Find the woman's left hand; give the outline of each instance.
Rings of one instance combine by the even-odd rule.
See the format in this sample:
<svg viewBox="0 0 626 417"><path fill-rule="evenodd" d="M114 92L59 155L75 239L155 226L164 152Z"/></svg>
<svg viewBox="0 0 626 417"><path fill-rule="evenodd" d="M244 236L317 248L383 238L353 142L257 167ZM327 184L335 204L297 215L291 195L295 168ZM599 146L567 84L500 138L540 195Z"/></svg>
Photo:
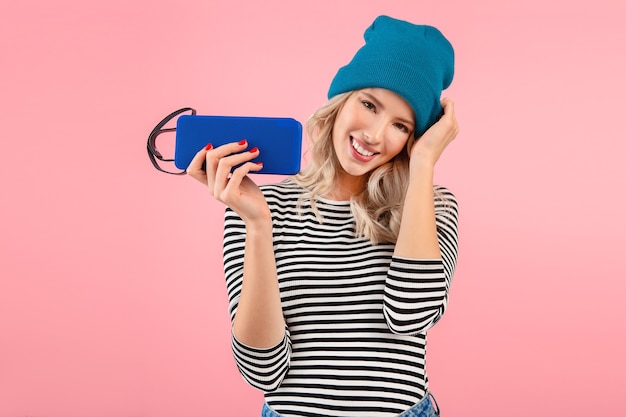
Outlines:
<svg viewBox="0 0 626 417"><path fill-rule="evenodd" d="M416 164L427 164L433 167L439 159L445 149L457 135L459 131L458 123L455 114L453 101L449 98L443 98L441 101L444 113L442 117L434 124L415 142L410 150L411 164L412 168Z"/></svg>

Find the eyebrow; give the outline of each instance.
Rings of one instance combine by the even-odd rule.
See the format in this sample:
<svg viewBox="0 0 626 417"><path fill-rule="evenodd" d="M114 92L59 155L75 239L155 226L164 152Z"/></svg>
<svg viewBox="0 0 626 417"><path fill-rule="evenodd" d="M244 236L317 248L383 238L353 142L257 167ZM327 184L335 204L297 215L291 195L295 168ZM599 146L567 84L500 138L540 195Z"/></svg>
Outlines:
<svg viewBox="0 0 626 417"><path fill-rule="evenodd" d="M365 95L369 99L374 102L375 105L383 110L385 109L384 105L373 95L367 92L361 90L361 94ZM416 124L412 121L401 117L396 117L398 120L406 124L413 126Z"/></svg>

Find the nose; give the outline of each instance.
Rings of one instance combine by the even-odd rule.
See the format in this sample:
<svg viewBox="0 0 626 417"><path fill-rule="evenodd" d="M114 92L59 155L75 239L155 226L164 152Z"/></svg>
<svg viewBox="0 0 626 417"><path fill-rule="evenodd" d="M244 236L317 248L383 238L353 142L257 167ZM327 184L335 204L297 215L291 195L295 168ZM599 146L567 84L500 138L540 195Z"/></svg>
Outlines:
<svg viewBox="0 0 626 417"><path fill-rule="evenodd" d="M382 122L372 123L368 126L367 130L363 132L363 140L369 144L375 144L379 142L383 137L384 133L385 123L381 121Z"/></svg>

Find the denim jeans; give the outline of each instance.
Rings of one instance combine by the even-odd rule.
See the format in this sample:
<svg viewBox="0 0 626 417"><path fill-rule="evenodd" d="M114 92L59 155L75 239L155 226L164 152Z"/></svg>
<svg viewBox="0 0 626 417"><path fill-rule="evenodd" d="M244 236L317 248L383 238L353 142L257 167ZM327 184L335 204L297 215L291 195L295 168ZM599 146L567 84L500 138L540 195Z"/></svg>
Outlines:
<svg viewBox="0 0 626 417"><path fill-rule="evenodd" d="M429 392L422 400L398 416L399 417L439 417L440 413L438 405L434 396ZM282 417L274 411L265 403L261 413L261 417Z"/></svg>

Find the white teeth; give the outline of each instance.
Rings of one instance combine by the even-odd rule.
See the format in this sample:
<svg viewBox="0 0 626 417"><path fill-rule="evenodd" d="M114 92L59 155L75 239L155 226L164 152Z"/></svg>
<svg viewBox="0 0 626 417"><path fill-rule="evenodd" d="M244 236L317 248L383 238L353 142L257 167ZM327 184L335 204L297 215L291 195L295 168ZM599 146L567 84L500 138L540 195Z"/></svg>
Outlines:
<svg viewBox="0 0 626 417"><path fill-rule="evenodd" d="M351 143L352 147L360 154L367 157L374 155L374 153L372 152L370 152L364 149L353 139Z"/></svg>

